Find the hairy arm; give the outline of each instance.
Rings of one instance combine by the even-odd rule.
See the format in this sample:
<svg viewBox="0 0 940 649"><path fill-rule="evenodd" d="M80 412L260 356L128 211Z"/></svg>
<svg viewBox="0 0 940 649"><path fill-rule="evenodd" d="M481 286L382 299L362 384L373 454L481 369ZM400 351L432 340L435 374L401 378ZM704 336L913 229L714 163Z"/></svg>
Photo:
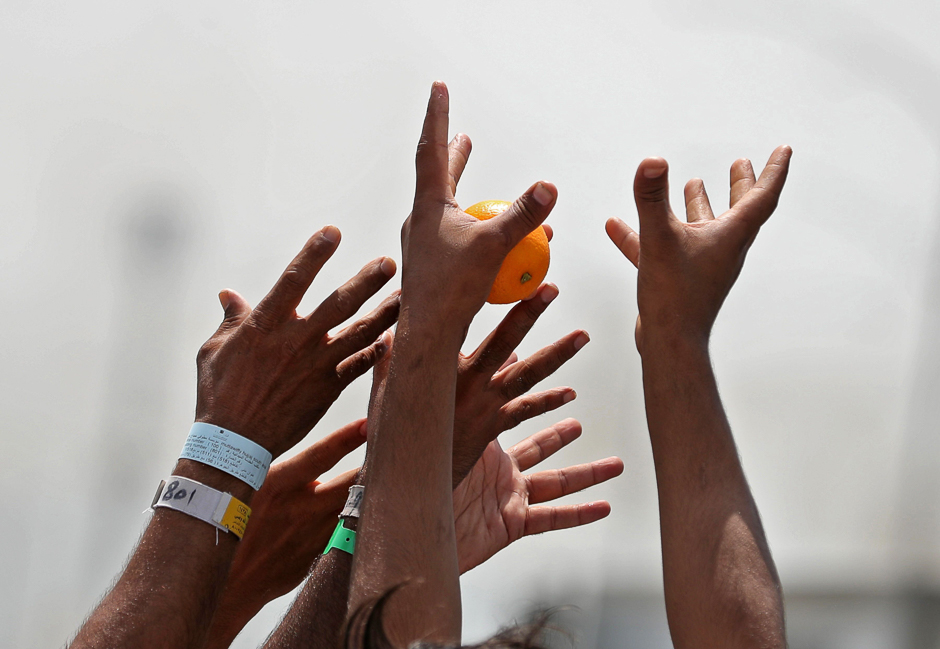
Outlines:
<svg viewBox="0 0 940 649"><path fill-rule="evenodd" d="M72 648L105 646L125 647L197 646L211 620L239 541L233 534L219 533L206 523L176 511L162 508L156 511L116 585L105 597L72 642ZM180 460L173 473L230 493L250 506L253 489L246 484L214 468L187 460Z"/></svg>
<svg viewBox="0 0 940 649"><path fill-rule="evenodd" d="M447 142L449 99L445 85L434 84L416 159L417 183L413 210L403 229L402 311L392 351L390 370L367 454L366 488L350 590L350 611L355 611L400 586L385 610L384 625L393 644L404 647L417 640L451 644L459 643L461 617L452 492L453 431L458 354L467 327L484 302L501 263L513 246L546 219L557 197L553 185L536 183L502 215L480 222L461 211L454 200Z"/></svg>
<svg viewBox="0 0 940 649"><path fill-rule="evenodd" d="M640 220L640 235L615 218L607 223L608 234L639 271L637 291L640 314L635 334L642 360L644 392L658 488L667 615L674 644L679 648L777 648L786 646L782 590L753 498L747 484L718 392L708 350L710 332L718 311L740 272L747 251L759 229L774 210L786 178L790 155L788 146L776 149L758 181L748 161L739 159L731 169L731 209L715 218L700 180L689 181L685 189L688 223L679 222L669 207L666 160L647 158L638 168L634 189Z"/></svg>
<svg viewBox="0 0 940 649"><path fill-rule="evenodd" d="M277 457L301 439L322 416L348 383L371 367L382 350L375 338L396 320L398 303L388 301L364 318L331 337L327 332L347 319L390 278L395 269L391 260L377 259L323 302L313 314L303 319L295 311L309 285L339 243L339 230L329 227L314 235L255 310L233 290L219 294L226 314L221 326L201 349L197 359L198 372L196 420L222 426L258 443ZM204 522L175 511L161 509L156 512L120 578L79 631L71 647L202 647L239 543L232 534L219 533ZM181 459L174 470L180 475L230 493L250 506L254 494L250 486L212 467Z"/></svg>

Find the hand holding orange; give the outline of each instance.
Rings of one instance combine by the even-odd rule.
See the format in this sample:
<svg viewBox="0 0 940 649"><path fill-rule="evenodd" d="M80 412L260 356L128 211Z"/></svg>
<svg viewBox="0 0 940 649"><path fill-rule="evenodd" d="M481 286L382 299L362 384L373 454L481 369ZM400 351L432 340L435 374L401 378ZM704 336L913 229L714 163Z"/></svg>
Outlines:
<svg viewBox="0 0 940 649"><path fill-rule="evenodd" d="M519 301L533 294L541 284L547 273L550 261L549 240L543 226L539 226L518 243L505 258L497 275L487 301L493 304L506 304ZM502 213L510 207L512 203L506 201L490 200L477 203L463 210L468 214L480 220L487 220Z"/></svg>

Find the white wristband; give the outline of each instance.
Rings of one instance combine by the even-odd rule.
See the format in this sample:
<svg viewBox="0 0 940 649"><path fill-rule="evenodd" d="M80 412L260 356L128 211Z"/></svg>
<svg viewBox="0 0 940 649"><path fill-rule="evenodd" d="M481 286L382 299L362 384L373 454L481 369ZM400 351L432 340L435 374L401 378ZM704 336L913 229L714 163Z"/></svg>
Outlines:
<svg viewBox="0 0 940 649"><path fill-rule="evenodd" d="M360 518L360 509L365 487L361 485L354 485L349 488L349 495L345 504L344 508L340 514L340 517L347 517Z"/></svg>
<svg viewBox="0 0 940 649"><path fill-rule="evenodd" d="M272 454L256 443L231 431L211 424L194 422L179 458L197 461L217 468L244 481L256 490L261 488L272 460Z"/></svg>
<svg viewBox="0 0 940 649"><path fill-rule="evenodd" d="M251 511L249 507L228 493L222 492L195 481L178 476L170 476L167 480L161 481L150 509L162 507L176 510L208 523L221 530L235 534L239 539L243 537Z"/></svg>

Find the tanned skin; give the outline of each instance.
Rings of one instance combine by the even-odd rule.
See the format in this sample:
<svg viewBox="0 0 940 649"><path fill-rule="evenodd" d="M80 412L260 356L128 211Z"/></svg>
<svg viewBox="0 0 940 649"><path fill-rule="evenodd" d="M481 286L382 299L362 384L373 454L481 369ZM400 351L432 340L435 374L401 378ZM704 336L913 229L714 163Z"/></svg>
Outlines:
<svg viewBox="0 0 940 649"><path fill-rule="evenodd" d="M748 160L737 160L731 168L730 210L715 218L701 180L692 180L685 186L687 224L676 218L668 205L667 161L653 157L642 161L635 178L634 191L640 222L639 235L617 218L607 222L607 232L615 244L638 269L637 294L639 313L635 334L642 361L644 393L658 488L667 615L674 646L680 649L782 648L786 646L782 589L719 395L709 355L709 336L719 309L739 274L747 252L760 228L774 211L786 179L791 152L787 146L776 148L758 180Z"/></svg>
<svg viewBox="0 0 940 649"><path fill-rule="evenodd" d="M585 331L577 330L521 361L513 351L559 292L550 284L541 286L529 299L516 305L472 354L458 356L455 401L452 479L456 489L453 497L460 571L469 570L522 536L587 524L605 518L611 510L607 501L555 506L541 504L608 480L622 473L623 463L618 457L527 475L523 473L579 437L582 431L577 421L566 420L532 436L506 452L495 440L498 435L524 421L572 401L577 394L568 386L529 394L530 390L575 355L589 340ZM265 647L333 649L338 643L347 611L345 603L352 558L336 550L317 562L299 595ZM448 145L448 187L453 196L472 147L468 137L460 133ZM376 406L383 401L391 357L387 355L376 365L369 420L378 419ZM356 530L352 520L345 525ZM544 226L550 239L551 227Z"/></svg>
<svg viewBox="0 0 940 649"><path fill-rule="evenodd" d="M347 384L370 368L388 348L376 339L396 320L399 305L397 295L381 304L375 311L331 337L327 332L349 319L395 272L394 262L386 258L377 259L335 292L307 317L299 317L295 310L315 276L339 244L340 232L330 225L313 236L255 310L238 294L227 289L219 295L226 315L220 328L199 351L196 420L225 427L263 446L277 457L302 439L319 420ZM160 509L155 513L120 578L80 629L70 647L202 647L239 542L232 534L220 533L204 522L172 510ZM241 481L207 465L181 459L173 472L230 493L250 506L254 491Z"/></svg>
<svg viewBox="0 0 940 649"><path fill-rule="evenodd" d="M403 229L402 309L392 351L388 380L369 445L365 495L351 579L350 610L354 611L404 583L385 609L385 627L393 644L404 647L417 640L448 644L460 643L461 613L452 488L453 431L458 354L468 326L483 304L504 257L516 243L545 220L556 200L556 189L548 183L536 183L501 216L482 222L462 212L453 197L448 165L448 92L443 83L434 83L416 159L417 178L414 208Z"/></svg>

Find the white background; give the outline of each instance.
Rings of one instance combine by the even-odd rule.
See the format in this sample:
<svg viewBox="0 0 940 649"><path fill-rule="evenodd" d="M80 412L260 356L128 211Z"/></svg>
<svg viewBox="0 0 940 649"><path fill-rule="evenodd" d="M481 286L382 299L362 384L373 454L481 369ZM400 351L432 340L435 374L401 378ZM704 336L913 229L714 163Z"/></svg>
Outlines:
<svg viewBox="0 0 940 649"><path fill-rule="evenodd" d="M478 639L533 603L566 603L578 593L654 592L661 588L655 488L633 340L635 271L607 239L602 224L612 214L636 224L630 184L636 164L649 154L670 160L674 203L688 177L703 177L716 209L726 203L728 168L737 157L750 157L759 168L776 145L790 143L795 153L781 205L758 239L715 328L713 351L720 387L787 591L889 591L910 583L940 584L939 444L936 436L940 269L936 226L940 99L939 4L924 2L590 2L244 3L39 3L4 0L0 7L0 408L0 645L26 647L62 645L103 593L147 520L140 513L173 463L193 418L195 352L221 320L216 293L231 286L256 303L311 232L330 222L342 229L344 242L303 303L309 309L376 255L400 256L398 234L413 191L413 156L431 80L444 79L451 89L452 131L468 132L475 145L457 200L512 199L538 178L559 186L550 276L562 293L521 348L526 354L578 327L590 331L592 342L547 384L574 386L580 397L555 417L574 416L584 423L585 436L546 465L560 466L616 454L627 464L624 476L589 493L612 502L612 517L589 528L522 540L464 579L466 639ZM364 414L368 378L352 385L304 443ZM236 643L257 646L287 603L287 598L269 606ZM507 310L490 306L478 317L467 343L471 349ZM510 442L553 422L551 414L504 436Z"/></svg>

